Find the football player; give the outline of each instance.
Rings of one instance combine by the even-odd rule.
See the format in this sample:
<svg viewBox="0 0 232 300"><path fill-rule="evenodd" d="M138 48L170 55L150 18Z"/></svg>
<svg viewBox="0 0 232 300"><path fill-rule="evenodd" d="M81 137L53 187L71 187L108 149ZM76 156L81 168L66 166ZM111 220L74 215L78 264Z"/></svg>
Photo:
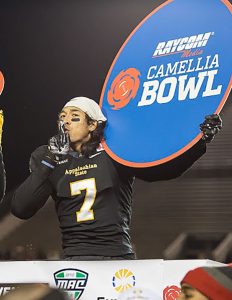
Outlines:
<svg viewBox="0 0 232 300"><path fill-rule="evenodd" d="M58 123L59 133L50 139L48 145L39 147L32 153L30 163L31 174L15 192L12 202L12 213L21 219L27 219L34 215L45 203L50 195L54 200L62 234L63 248L65 259L82 260L127 259L135 258L130 239L129 228L131 219L132 201L132 187L135 176L145 180L153 181L170 179L179 176L195 162L205 151L205 142L211 140L216 132L214 128L218 127L215 116L209 118L210 120L202 124L202 128L206 133L202 140L184 154L168 163L144 170L129 168L119 164L109 157L101 145L106 119L97 103L89 98L77 97L66 103L59 115Z"/></svg>

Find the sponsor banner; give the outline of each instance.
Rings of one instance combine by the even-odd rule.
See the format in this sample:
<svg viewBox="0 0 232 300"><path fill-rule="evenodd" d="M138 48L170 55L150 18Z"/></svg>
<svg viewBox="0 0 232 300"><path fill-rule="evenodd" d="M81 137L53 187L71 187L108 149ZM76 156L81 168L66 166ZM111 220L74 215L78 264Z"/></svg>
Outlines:
<svg viewBox="0 0 232 300"><path fill-rule="evenodd" d="M149 260L144 260L142 261L122 261L114 262L116 261L94 262L63 262L62 264L66 268L56 268L55 276L61 272L60 270L65 269L66 273L64 279L67 283L59 283L58 285L55 279L55 286L59 287L63 284L65 290L71 297L71 299L81 299L102 300L116 300L122 292L133 287L140 286L144 286L158 292L160 294L162 294L162 281L159 279L162 278L163 264L163 260L152 260L152 265ZM79 273L79 277L77 282L72 282L74 275L73 273ZM70 277L72 281L68 281ZM78 269L76 270L69 270L71 269Z"/></svg>
<svg viewBox="0 0 232 300"><path fill-rule="evenodd" d="M91 300L117 300L124 291L128 291L133 288L142 288L150 290L166 300L175 300L174 295L178 295L180 286L179 283L187 271L198 266L211 265L223 265L223 264L207 260L197 260L169 261L148 259L150 260L118 261L30 261L0 262L0 290L3 295L12 289L26 284L37 283L45 283L52 287L56 287L61 289L68 293L69 297L74 300L80 299Z"/></svg>
<svg viewBox="0 0 232 300"><path fill-rule="evenodd" d="M91 300L117 300L121 293L135 287L141 287L149 289L153 291L157 294L162 295L163 287L162 283L163 277L163 260L142 260L128 261L98 261L97 262L89 261L84 262L82 261L60 261L10 262L0 263L0 283L5 284L14 283L46 282L52 287L56 287L65 291L71 299L76 300L80 299Z"/></svg>
<svg viewBox="0 0 232 300"><path fill-rule="evenodd" d="M164 163L180 155L194 145L202 136L199 127L206 115L220 112L229 94L231 86L231 70L232 60L230 30L232 26L231 5L228 0L195 0L169 0L149 14L134 30L122 46L114 60L106 78L102 91L100 103L102 108L108 119L108 125L106 129L104 146L109 155L117 161L126 165L134 167L148 167Z"/></svg>

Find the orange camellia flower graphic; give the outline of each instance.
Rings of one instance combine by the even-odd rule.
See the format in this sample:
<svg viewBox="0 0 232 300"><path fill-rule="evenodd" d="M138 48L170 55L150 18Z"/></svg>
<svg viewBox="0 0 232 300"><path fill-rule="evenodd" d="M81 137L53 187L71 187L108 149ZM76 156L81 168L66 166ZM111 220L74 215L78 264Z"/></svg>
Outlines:
<svg viewBox="0 0 232 300"><path fill-rule="evenodd" d="M109 89L107 97L108 99L108 103L113 107L111 108L117 110L120 109L126 106L130 101L132 99L136 96L140 83L139 77L140 73L137 69L133 68L129 68L129 69L120 72L112 82L110 90Z"/></svg>
<svg viewBox="0 0 232 300"><path fill-rule="evenodd" d="M176 299L179 295L181 293L181 289L177 286L173 285L171 286L167 286L163 291L163 300L176 300Z"/></svg>
<svg viewBox="0 0 232 300"><path fill-rule="evenodd" d="M4 88L4 78L2 73L0 70L0 96Z"/></svg>

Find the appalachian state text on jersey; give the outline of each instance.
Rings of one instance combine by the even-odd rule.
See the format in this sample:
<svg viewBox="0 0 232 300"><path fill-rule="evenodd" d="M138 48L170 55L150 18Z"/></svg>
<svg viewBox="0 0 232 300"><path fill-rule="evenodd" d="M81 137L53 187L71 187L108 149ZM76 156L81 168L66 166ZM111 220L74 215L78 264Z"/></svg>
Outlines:
<svg viewBox="0 0 232 300"><path fill-rule="evenodd" d="M142 169L127 168L115 162L106 154L104 150L98 151L88 158L84 157L78 157L76 152L71 153L65 157L53 170L46 165L46 160L47 146L42 146L38 148L32 153L31 160L31 174L17 189L14 194L12 201L12 213L20 218L27 219L34 215L44 204L51 195L55 202L58 217L63 238L63 247L65 256L91 256L95 255L104 256L122 256L128 254L133 253L129 233L129 226L131 218L131 210L133 175L144 180L149 181L165 180L175 178L179 176L192 165L206 150L205 142L201 139L197 144L180 156L173 160L164 164L150 168Z"/></svg>
<svg viewBox="0 0 232 300"><path fill-rule="evenodd" d="M129 233L129 226L131 218L132 184L133 182L133 176L129 175L121 166L113 162L103 150L97 152L88 158L84 157L76 157L76 152L71 153L65 157L62 164L57 165L47 179L40 171L41 161L45 158L46 146L41 146L35 150L31 158L31 169L34 174L34 183L28 181L27 188L34 186L34 194L39 198L51 195L54 200L62 234L64 254L67 256L82 255L120 256L129 253L133 253ZM36 181L37 183L37 191L35 191ZM44 176L44 180L41 184L41 182ZM34 199L34 203L38 200Z"/></svg>

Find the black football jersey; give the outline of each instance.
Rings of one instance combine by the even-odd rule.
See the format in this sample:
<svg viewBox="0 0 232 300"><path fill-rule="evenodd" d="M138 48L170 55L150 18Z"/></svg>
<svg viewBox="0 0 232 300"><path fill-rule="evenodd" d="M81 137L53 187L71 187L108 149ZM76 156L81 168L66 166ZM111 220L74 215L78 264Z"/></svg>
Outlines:
<svg viewBox="0 0 232 300"><path fill-rule="evenodd" d="M47 153L47 146L42 146L38 148L32 153L30 163L31 174L17 189L14 194L12 199L11 206L12 213L18 217L23 219L27 219L34 215L45 203L50 195L54 199L63 239L63 247L65 256L92 256L96 255L101 256L122 256L128 254L133 253L129 233L129 227L131 218L132 196L132 187L134 176L147 181L152 181L172 179L178 177L189 168L197 160L205 153L206 149L205 142L201 139L197 144L180 156L167 163L149 168L142 169L128 168L117 163L109 157L103 149L99 150L88 158L81 156L77 157L77 152L71 152L61 161L55 167L49 164Z"/></svg>
<svg viewBox="0 0 232 300"><path fill-rule="evenodd" d="M131 240L130 242L129 228L131 217L132 191L133 176L128 173L125 168L116 163L106 154L104 150L99 150L94 154L87 158L83 156L78 157L76 152L71 153L65 157L62 163L57 166L49 177L52 188L52 198L54 199L63 239L63 244L64 254L68 256L79 255L93 255L116 256L132 253ZM43 148L39 147L37 151L40 152Z"/></svg>

